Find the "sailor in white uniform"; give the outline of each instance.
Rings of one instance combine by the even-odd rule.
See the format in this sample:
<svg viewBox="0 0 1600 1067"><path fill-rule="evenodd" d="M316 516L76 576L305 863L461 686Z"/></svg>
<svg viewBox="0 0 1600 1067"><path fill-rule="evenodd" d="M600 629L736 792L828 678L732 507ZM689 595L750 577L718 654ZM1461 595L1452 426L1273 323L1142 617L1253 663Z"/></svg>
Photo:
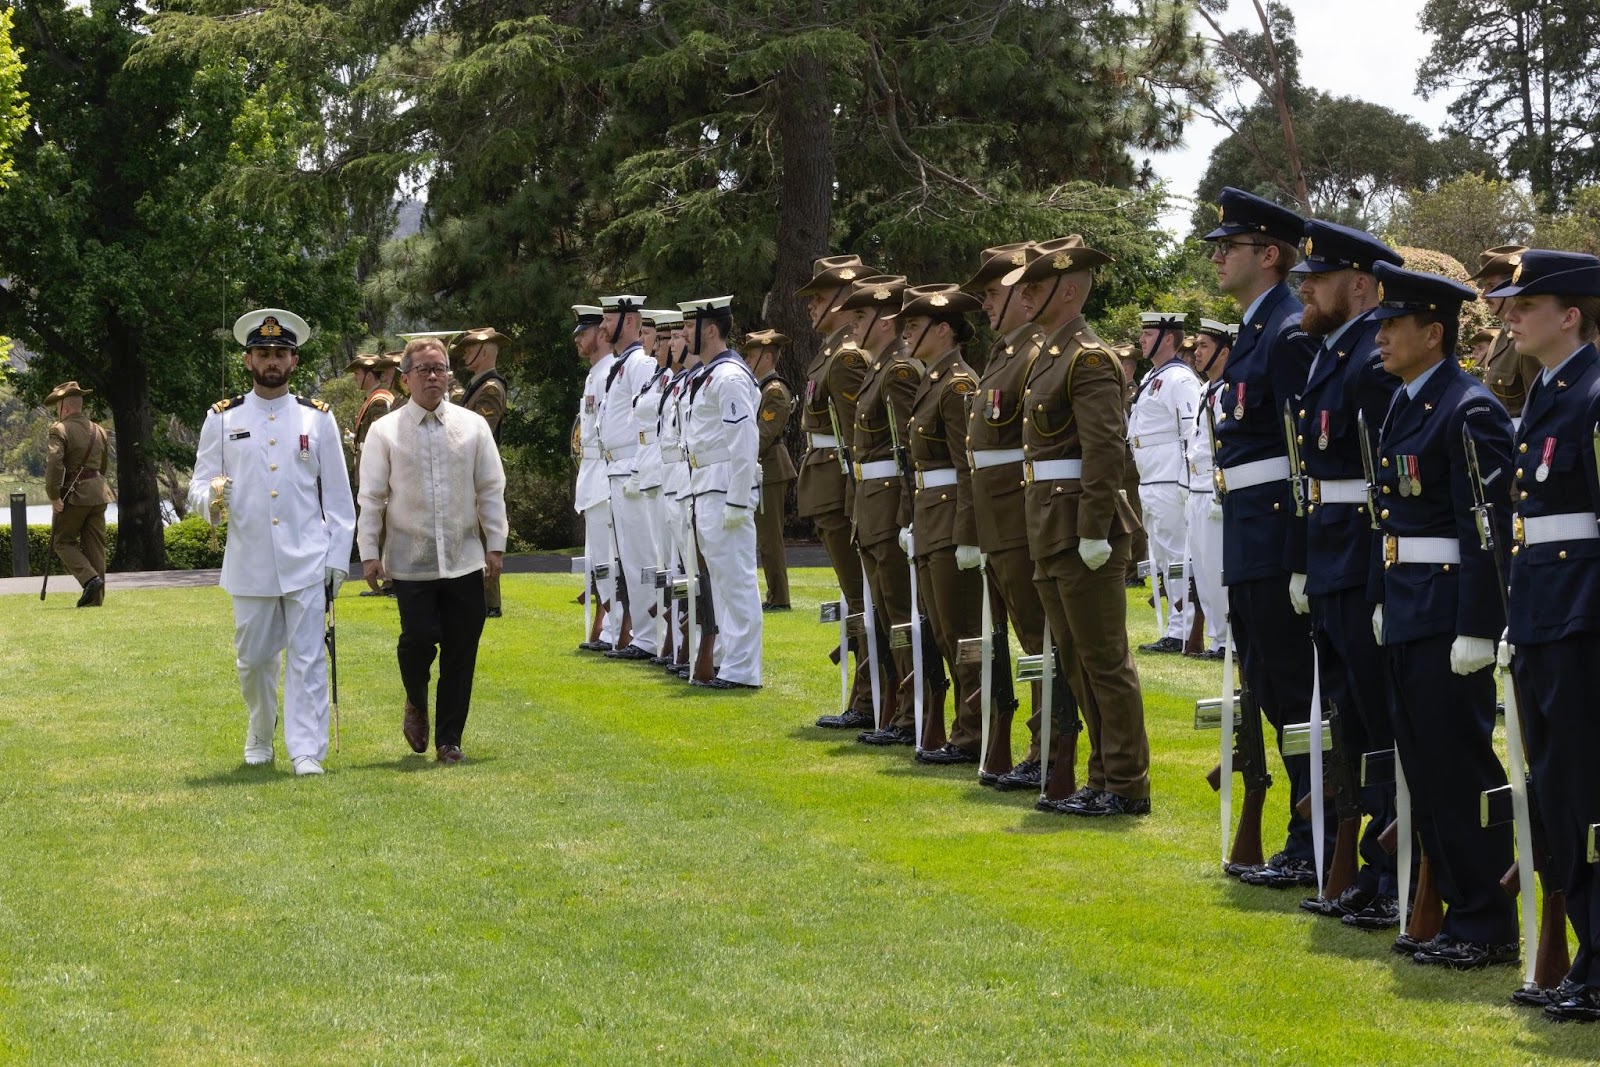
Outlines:
<svg viewBox="0 0 1600 1067"><path fill-rule="evenodd" d="M574 508L584 518L585 554L590 570L605 565L605 577L594 578L599 605L613 605L605 614L597 640L586 639L579 647L589 651L608 651L614 646L620 631L622 608L615 600L609 483L599 435L599 416L607 377L616 357L600 336L602 313L598 306L572 305L575 321L573 336L579 355L590 361L578 417L578 471L574 496Z"/></svg>
<svg viewBox="0 0 1600 1067"><path fill-rule="evenodd" d="M255 385L250 392L214 404L204 422L189 492L190 509L228 527L220 585L232 595L238 675L248 714L245 762L256 766L273 762L280 670L284 670L284 738L296 775L321 775L328 745L329 693L324 636L324 613L345 578L354 534L355 512L338 426L325 404L291 394L288 383L311 329L297 314L277 309L261 309L242 316L233 326Z"/></svg>
<svg viewBox="0 0 1600 1067"><path fill-rule="evenodd" d="M1186 449L1188 499L1185 550L1185 575L1193 580L1206 630L1206 649L1196 655L1205 658L1223 658L1227 605L1226 590L1223 584L1223 530L1221 502L1216 490L1214 469L1215 444L1211 428L1222 415L1221 402L1222 374L1237 327L1202 317L1200 329L1194 341L1195 367L1203 382L1199 415L1196 419Z"/></svg>

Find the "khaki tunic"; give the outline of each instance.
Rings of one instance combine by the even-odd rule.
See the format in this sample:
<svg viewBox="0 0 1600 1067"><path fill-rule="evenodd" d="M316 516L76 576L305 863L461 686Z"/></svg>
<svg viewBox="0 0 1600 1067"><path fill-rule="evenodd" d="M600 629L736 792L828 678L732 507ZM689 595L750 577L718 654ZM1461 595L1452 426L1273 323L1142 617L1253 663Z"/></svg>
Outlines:
<svg viewBox="0 0 1600 1067"><path fill-rule="evenodd" d="M386 389L378 388L367 394L358 413L353 431L351 450L352 454L352 487L356 487L362 448L373 423L392 410L395 400L394 392Z"/></svg>
<svg viewBox="0 0 1600 1067"><path fill-rule="evenodd" d="M496 442L500 439L501 428L507 409L507 396L504 378L496 371L490 370L474 377L463 394L459 405L473 409L487 421Z"/></svg>
<svg viewBox="0 0 1600 1067"><path fill-rule="evenodd" d="M1505 407L1513 419L1520 419L1529 392L1541 369L1539 362L1533 357L1518 354L1508 332L1502 330L1494 341L1484 362L1484 382Z"/></svg>
<svg viewBox="0 0 1600 1067"><path fill-rule="evenodd" d="M829 336L808 368L801 407L802 429L807 435L832 436L835 432L830 418L829 401L833 402L841 432L846 432L853 423L861 381L867 370L866 354L848 342L849 328L841 328ZM846 508L848 485L834 448L812 449L807 449L798 474L797 497L798 514L804 518Z"/></svg>
<svg viewBox="0 0 1600 1067"><path fill-rule="evenodd" d="M796 476L796 469L783 439L793 410L793 395L786 383L774 373L764 378L760 384L761 399L757 419L759 460L761 473L761 509L756 522L758 555L765 574L768 595L765 605L789 606L790 596L783 535L785 503L789 484Z"/></svg>
<svg viewBox="0 0 1600 1067"><path fill-rule="evenodd" d="M74 486L63 502L70 506L102 506L113 502L115 498L106 475L108 468L109 434L80 411L50 426L47 437L46 492L52 501L61 499L65 487Z"/></svg>
<svg viewBox="0 0 1600 1067"><path fill-rule="evenodd" d="M988 553L1027 545L1023 492L1023 467L1020 461L977 470L970 457L980 450L1021 449L1023 441L1023 393L1027 376L1037 355L1043 350L1044 332L1029 322L1001 339L992 349L968 415L966 441L969 463L972 467L970 493L974 503L978 546Z"/></svg>
<svg viewBox="0 0 1600 1067"><path fill-rule="evenodd" d="M860 401L853 416L852 456L857 466L894 459L888 412L892 405L896 420L895 429L903 443L907 440L908 426L914 402L924 374L921 364L905 355L897 340L884 356L876 358L861 383ZM902 502L902 479L897 473L886 478L862 479L855 488L854 515L857 543L864 548L897 538L900 528L910 522Z"/></svg>

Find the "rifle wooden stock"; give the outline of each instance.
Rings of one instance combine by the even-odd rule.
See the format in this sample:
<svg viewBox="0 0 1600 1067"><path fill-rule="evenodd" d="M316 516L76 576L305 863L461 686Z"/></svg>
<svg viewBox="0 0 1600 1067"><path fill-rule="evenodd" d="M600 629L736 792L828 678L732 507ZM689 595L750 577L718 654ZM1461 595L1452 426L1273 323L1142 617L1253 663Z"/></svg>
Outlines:
<svg viewBox="0 0 1600 1067"><path fill-rule="evenodd" d="M1076 770L1076 754L1079 723L1075 720L1067 728L1055 731L1052 737L1050 763L1050 777L1044 788L1044 798L1050 800L1064 800L1077 791Z"/></svg>
<svg viewBox="0 0 1600 1067"><path fill-rule="evenodd" d="M1017 708L1004 705L997 701L992 713L987 750L988 758L983 770L993 774L1005 774L1014 766L1011 739L1011 730ZM1033 683L1033 708L1041 707L1039 683Z"/></svg>
<svg viewBox="0 0 1600 1067"><path fill-rule="evenodd" d="M1241 687L1239 698L1239 725L1234 734L1234 769L1240 776L1244 786L1244 794L1228 861L1230 865L1262 865L1264 861L1261 833L1262 813L1267 792L1273 780L1266 768L1260 709L1247 687ZM1221 791L1221 767L1217 764L1205 776L1213 791Z"/></svg>
<svg viewBox="0 0 1600 1067"><path fill-rule="evenodd" d="M1265 861L1261 836L1261 823L1267 789L1245 791L1233 842L1229 853L1228 862L1233 865L1261 866Z"/></svg>
<svg viewBox="0 0 1600 1067"><path fill-rule="evenodd" d="M692 680L699 682L709 682L714 678L713 655L716 634L703 629L692 673Z"/></svg>
<svg viewBox="0 0 1600 1067"><path fill-rule="evenodd" d="M1341 819L1337 827L1334 850L1326 875L1326 882L1322 889L1322 897L1327 900L1334 900L1355 882L1359 866L1358 843L1361 821L1359 817L1352 819Z"/></svg>
<svg viewBox="0 0 1600 1067"><path fill-rule="evenodd" d="M1571 967L1567 934L1567 909L1564 891L1545 889L1535 968L1535 982L1540 988L1553 989L1565 978Z"/></svg>
<svg viewBox="0 0 1600 1067"><path fill-rule="evenodd" d="M619 632L619 636L616 645L617 649L624 649L630 647L633 642L633 635L631 614L625 605Z"/></svg>
<svg viewBox="0 0 1600 1067"><path fill-rule="evenodd" d="M1398 820L1392 820L1379 835L1378 843L1387 855L1394 856L1398 848L1398 835L1399 829Z"/></svg>
<svg viewBox="0 0 1600 1067"><path fill-rule="evenodd" d="M1437 935L1442 927L1443 905L1435 884L1428 857L1424 854L1419 862L1417 884L1406 933L1419 942L1429 941Z"/></svg>
<svg viewBox="0 0 1600 1067"><path fill-rule="evenodd" d="M1188 603L1193 605L1192 624L1186 638L1184 650L1185 654L1197 654L1207 651L1204 613L1201 607L1196 584L1191 577L1187 584Z"/></svg>
<svg viewBox="0 0 1600 1067"><path fill-rule="evenodd" d="M599 640L606 612L609 610L609 602L599 604L592 616L588 640L592 643Z"/></svg>
<svg viewBox="0 0 1600 1067"><path fill-rule="evenodd" d="M1206 775L1206 780L1213 792L1220 792L1221 786L1221 765L1217 763Z"/></svg>

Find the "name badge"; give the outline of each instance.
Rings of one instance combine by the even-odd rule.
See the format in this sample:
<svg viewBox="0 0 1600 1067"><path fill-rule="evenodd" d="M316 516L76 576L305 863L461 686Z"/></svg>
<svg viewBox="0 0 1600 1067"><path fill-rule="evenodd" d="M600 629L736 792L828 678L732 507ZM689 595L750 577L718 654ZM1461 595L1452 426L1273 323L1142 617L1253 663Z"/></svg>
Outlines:
<svg viewBox="0 0 1600 1067"><path fill-rule="evenodd" d="M250 430L240 430L229 433L227 440L234 441L249 438L251 434Z"/></svg>

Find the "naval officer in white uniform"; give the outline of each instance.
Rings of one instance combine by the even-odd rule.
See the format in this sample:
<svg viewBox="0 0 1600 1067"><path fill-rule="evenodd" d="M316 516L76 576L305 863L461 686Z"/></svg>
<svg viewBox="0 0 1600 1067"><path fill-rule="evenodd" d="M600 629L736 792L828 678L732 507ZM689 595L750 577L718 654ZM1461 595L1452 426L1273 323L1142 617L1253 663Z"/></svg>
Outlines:
<svg viewBox="0 0 1600 1067"><path fill-rule="evenodd" d="M233 598L238 676L249 716L244 760L253 765L272 763L278 704L277 672L284 668L284 736L296 775L321 775L328 744L329 690L323 638L325 607L346 576L356 516L338 428L326 405L294 395L287 386L311 329L297 314L277 309L262 309L242 315L233 326L255 385L250 392L216 403L205 419L189 493L190 509L229 526L220 584Z"/></svg>

